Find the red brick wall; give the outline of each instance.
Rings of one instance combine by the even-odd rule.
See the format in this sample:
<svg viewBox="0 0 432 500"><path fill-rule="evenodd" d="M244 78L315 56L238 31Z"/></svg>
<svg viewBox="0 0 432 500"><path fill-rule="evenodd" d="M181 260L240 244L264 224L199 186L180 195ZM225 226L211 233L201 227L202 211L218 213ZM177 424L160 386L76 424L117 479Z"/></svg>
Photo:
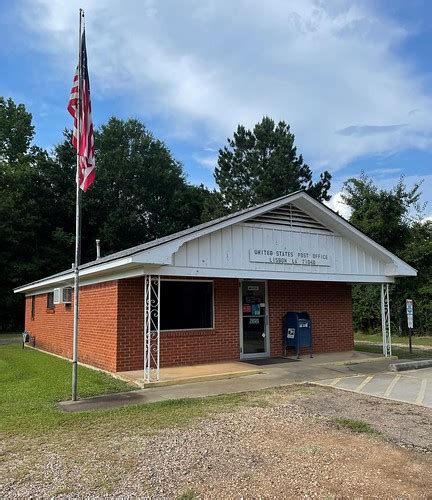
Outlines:
<svg viewBox="0 0 432 500"><path fill-rule="evenodd" d="M117 280L84 287L80 293L80 316L79 339L79 360L86 363L111 371L116 371L117 347L117 321L118 291Z"/></svg>
<svg viewBox="0 0 432 500"><path fill-rule="evenodd" d="M79 360L111 372L143 369L143 277L108 282L83 287L80 294ZM282 343L282 316L287 311L309 311L313 322L315 352L341 351L353 349L351 287L345 284L317 282L268 281L270 333L270 355L275 356L283 354ZM170 366L202 363L225 360L238 360L240 356L239 323L239 283L237 279L214 279L215 312L214 329L198 331L161 332L161 366ZM31 296L26 299L26 329L36 337L36 347L70 358L72 353L72 336L73 306L56 305L54 311L46 311L46 294L36 296L35 320L31 320Z"/></svg>
<svg viewBox="0 0 432 500"><path fill-rule="evenodd" d="M82 287L80 291L80 316L78 346L79 361L110 371L116 371L117 343L117 281L112 281L104 283ZM36 295L35 302L35 316L33 321L31 317L31 297L26 297L25 329L36 338L36 347L70 358L72 357L73 303L69 306L61 304L55 306L54 310L46 310L47 294Z"/></svg>
<svg viewBox="0 0 432 500"><path fill-rule="evenodd" d="M318 282L298 282L268 281L270 328L270 355L275 356L282 355L282 318L286 311L308 311L313 321L314 343L314 352L326 352L352 350L354 346L352 319L351 287L345 284ZM215 307L215 330L166 332L161 332L161 366L171 366L204 363L225 360L238 360L240 356L239 323L239 281L235 279L214 279ZM119 312L118 371L143 369L143 278L133 278L119 281Z"/></svg>
<svg viewBox="0 0 432 500"><path fill-rule="evenodd" d="M351 286L343 283L310 282L290 281L268 281L268 291L271 355L276 356L283 354L282 341L282 323L283 315L288 311L305 311L309 313L312 321L314 352L331 352L353 350L354 342L352 318L352 307ZM293 352L288 351L288 356Z"/></svg>
<svg viewBox="0 0 432 500"><path fill-rule="evenodd" d="M73 315L72 306L58 305L52 310L47 310L47 294L35 295L35 312L33 321L31 318L31 311L32 297L26 297L25 306L25 330L35 337L35 346L42 349L64 356L71 357L72 349L72 335Z"/></svg>
<svg viewBox="0 0 432 500"><path fill-rule="evenodd" d="M118 355L117 360L116 371L122 371L143 369L143 327L144 305L144 277L118 280L118 326L117 349Z"/></svg>
<svg viewBox="0 0 432 500"><path fill-rule="evenodd" d="M214 361L239 359L240 354L239 345L239 290L238 279L214 279L215 310L214 329L210 330L170 331L161 331L160 345L161 366L169 366L206 363ZM143 278L132 278L119 281L119 334L118 347L119 357L117 371L143 369Z"/></svg>

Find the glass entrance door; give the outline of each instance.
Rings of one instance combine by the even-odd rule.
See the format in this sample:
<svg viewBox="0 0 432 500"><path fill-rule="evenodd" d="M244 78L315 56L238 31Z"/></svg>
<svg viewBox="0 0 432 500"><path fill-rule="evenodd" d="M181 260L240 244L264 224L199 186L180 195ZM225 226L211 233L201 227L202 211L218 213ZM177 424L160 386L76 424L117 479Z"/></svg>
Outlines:
<svg viewBox="0 0 432 500"><path fill-rule="evenodd" d="M242 324L242 358L263 357L267 356L268 350L267 320L266 301L266 283L263 281L242 281L241 290Z"/></svg>

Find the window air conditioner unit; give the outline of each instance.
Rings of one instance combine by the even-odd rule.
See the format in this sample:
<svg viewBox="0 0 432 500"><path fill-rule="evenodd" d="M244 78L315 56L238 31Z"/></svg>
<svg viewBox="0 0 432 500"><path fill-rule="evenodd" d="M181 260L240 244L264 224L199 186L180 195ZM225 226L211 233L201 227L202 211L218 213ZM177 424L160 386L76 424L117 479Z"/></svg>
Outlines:
<svg viewBox="0 0 432 500"><path fill-rule="evenodd" d="M71 304L72 298L72 288L70 287L66 287L62 289L62 302L65 304Z"/></svg>
<svg viewBox="0 0 432 500"><path fill-rule="evenodd" d="M72 288L70 287L67 287L63 288L55 288L54 291L54 304L71 304L72 294Z"/></svg>
<svg viewBox="0 0 432 500"><path fill-rule="evenodd" d="M62 302L61 298L62 300L61 288L55 288L53 291L53 303L56 304L61 304Z"/></svg>

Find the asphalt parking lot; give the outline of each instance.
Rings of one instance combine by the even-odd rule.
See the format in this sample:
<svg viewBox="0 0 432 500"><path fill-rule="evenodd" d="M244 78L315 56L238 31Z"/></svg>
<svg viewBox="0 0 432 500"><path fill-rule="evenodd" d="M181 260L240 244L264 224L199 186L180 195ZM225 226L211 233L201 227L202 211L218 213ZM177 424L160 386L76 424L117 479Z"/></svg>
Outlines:
<svg viewBox="0 0 432 500"><path fill-rule="evenodd" d="M432 368L425 368L423 369L406 371L397 373L389 372L385 372L370 374L358 374L351 376L337 377L314 382L320 385L332 387L342 390L404 402L432 408Z"/></svg>

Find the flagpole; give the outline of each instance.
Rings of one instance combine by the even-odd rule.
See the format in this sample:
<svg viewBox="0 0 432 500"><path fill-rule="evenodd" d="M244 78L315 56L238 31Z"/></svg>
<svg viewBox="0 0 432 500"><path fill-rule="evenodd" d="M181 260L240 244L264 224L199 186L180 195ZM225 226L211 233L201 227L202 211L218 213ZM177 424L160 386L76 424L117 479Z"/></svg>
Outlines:
<svg viewBox="0 0 432 500"><path fill-rule="evenodd" d="M79 33L78 84L78 95L77 110L78 114L77 123L77 144L76 167L76 208L75 241L74 285L74 307L73 330L73 351L72 374L72 400L77 401L77 375L78 353L78 332L79 310L79 271L81 243L81 203L80 180L80 156L79 156L81 128L81 106L82 102L81 98L82 80L82 20L84 16L84 11L79 8Z"/></svg>

